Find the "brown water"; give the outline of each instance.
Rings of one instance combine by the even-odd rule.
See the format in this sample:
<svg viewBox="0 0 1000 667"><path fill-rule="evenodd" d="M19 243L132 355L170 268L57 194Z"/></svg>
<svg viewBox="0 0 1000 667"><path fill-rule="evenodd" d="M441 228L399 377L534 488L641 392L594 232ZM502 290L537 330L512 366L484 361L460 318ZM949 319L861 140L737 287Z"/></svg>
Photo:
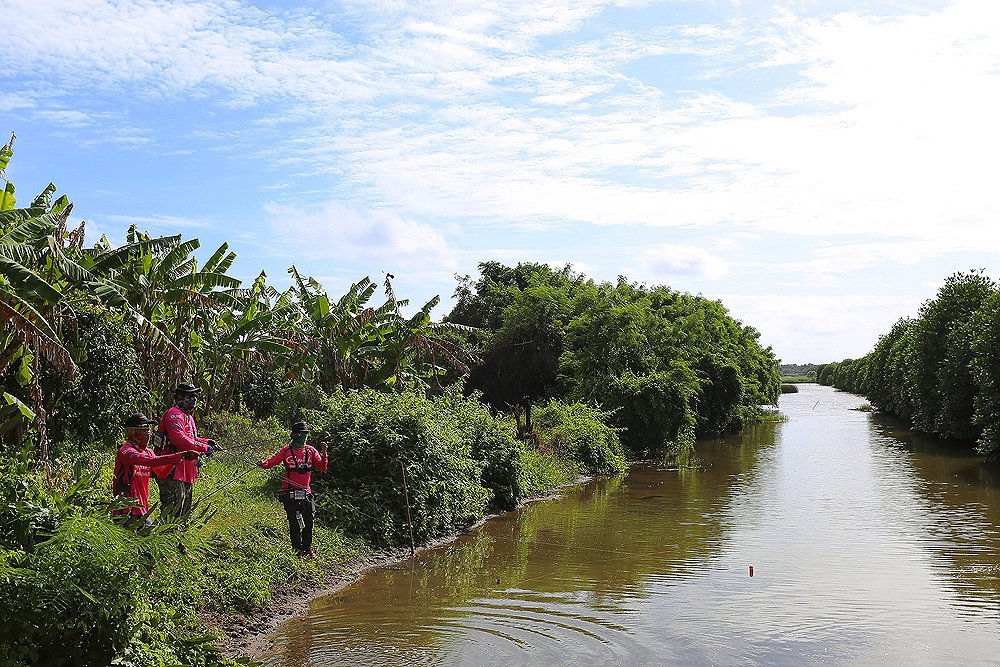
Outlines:
<svg viewBox="0 0 1000 667"><path fill-rule="evenodd" d="M822 387L801 384L799 393L782 395L781 408L789 422L750 428L738 438L697 444L702 469L672 470L649 464L636 465L626 475L582 485L558 500L536 503L487 523L470 535L397 566L373 571L340 593L315 601L308 615L282 626L267 666L556 665L898 665L997 664L1000 660L1000 468L915 436L878 416L854 410L864 399Z"/></svg>

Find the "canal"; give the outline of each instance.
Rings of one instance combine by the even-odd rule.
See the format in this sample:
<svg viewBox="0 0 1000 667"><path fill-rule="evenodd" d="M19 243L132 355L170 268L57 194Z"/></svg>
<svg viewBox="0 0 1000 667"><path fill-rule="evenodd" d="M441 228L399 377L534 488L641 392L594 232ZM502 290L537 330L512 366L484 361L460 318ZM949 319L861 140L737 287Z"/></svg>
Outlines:
<svg viewBox="0 0 1000 667"><path fill-rule="evenodd" d="M314 602L308 614L286 623L275 636L276 648L264 661L270 667L460 665L899 665L996 664L1000 657L1000 468L903 429L895 422L856 409L865 399L816 385L800 385L799 393L782 395L780 407L788 422L755 426L735 438L697 443L697 466L680 468L642 462L617 478L597 480L569 490L559 499L534 503L492 520L454 542L394 566L373 570L352 586Z"/></svg>

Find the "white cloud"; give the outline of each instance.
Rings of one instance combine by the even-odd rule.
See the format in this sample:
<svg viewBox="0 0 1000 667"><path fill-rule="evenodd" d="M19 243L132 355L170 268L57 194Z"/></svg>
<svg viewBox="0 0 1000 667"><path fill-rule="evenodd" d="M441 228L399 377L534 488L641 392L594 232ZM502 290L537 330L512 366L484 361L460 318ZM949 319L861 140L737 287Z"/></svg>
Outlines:
<svg viewBox="0 0 1000 667"><path fill-rule="evenodd" d="M898 318L915 316L923 300L908 296L876 296L860 293L835 295L817 293L813 294L773 295L717 294L733 316L761 331L761 342L774 348L779 356L788 363L820 363L864 356L877 342L879 336L887 333Z"/></svg>
<svg viewBox="0 0 1000 667"><path fill-rule="evenodd" d="M32 96L22 93L15 93L5 92L0 94L0 111L8 112L20 109L30 108L35 105L35 101Z"/></svg>
<svg viewBox="0 0 1000 667"><path fill-rule="evenodd" d="M576 224L719 225L770 234L815 235L902 235L930 241L942 252L954 246L976 220L997 219L1000 205L993 196L992 157L1000 153L1000 134L993 130L1000 106L1000 23L994 2L959 0L939 11L896 17L841 14L820 18L803 17L801 9L778 11L773 21L672 26L594 34L587 30L606 2L348 4L338 21L359 28L365 40L355 44L337 32L341 25L305 12L270 14L241 3L105 1L11 2L11 12L26 24L12 36L10 68L25 77L40 71L67 86L98 92L125 85L147 97L202 96L233 104L275 101L283 109L272 132L284 134L289 121L305 125L262 149L252 131L215 140L258 144L254 150L303 170L342 176L340 199L365 207L401 208L418 217L484 220L526 228ZM663 59L664 69L684 65L689 89L662 88L625 68L648 55ZM782 88L767 80L749 96L722 91L734 71L788 71L796 84ZM149 140L140 132L113 135L113 141L142 146ZM538 41L542 35L573 36L555 48Z"/></svg>
<svg viewBox="0 0 1000 667"><path fill-rule="evenodd" d="M391 272L403 268L411 268L453 271L457 265L454 254L444 237L435 229L427 225L403 218L391 211L381 210L361 212L337 202L331 202L317 208L309 209L271 203L264 207L275 244L292 254L312 259L334 259L345 262L353 262L362 259L377 265L380 269Z"/></svg>
<svg viewBox="0 0 1000 667"><path fill-rule="evenodd" d="M645 275L654 280L658 280L673 277L697 277L712 280L722 278L727 272L727 264L723 259L699 247L667 244L662 244L657 247L643 251L639 254L639 263Z"/></svg>

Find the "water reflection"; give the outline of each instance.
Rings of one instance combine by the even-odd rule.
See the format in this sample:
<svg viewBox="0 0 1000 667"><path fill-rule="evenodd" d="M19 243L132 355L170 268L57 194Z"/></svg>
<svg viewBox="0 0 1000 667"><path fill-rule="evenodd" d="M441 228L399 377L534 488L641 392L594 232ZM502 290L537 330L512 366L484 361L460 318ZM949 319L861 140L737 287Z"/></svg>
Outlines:
<svg viewBox="0 0 1000 667"><path fill-rule="evenodd" d="M781 398L788 423L750 428L738 438L698 443L699 468L668 470L653 464L637 464L627 475L598 481L572 490L559 500L533 504L497 519L448 546L421 554L400 566L373 571L348 590L315 602L309 615L284 625L267 665L440 665L899 664L968 664L989 661L1000 652L997 604L1000 599L1000 500L997 496L996 468L905 431L897 424L854 409L863 399L821 387L806 386Z"/></svg>

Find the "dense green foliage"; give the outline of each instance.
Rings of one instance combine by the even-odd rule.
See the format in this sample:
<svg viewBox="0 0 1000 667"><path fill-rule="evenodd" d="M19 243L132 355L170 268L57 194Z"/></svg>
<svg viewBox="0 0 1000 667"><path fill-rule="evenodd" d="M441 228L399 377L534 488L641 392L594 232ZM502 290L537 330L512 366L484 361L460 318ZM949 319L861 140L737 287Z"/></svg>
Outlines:
<svg viewBox="0 0 1000 667"><path fill-rule="evenodd" d="M478 329L472 340L479 347L485 362L470 375L468 387L482 392L489 403L498 408L513 408L525 414L525 428L530 429L531 404L549 397L598 405L609 410L631 452L641 455L658 451L671 444L730 433L759 418L761 405L775 403L780 388L773 352L758 345L759 332L734 320L719 302L661 287L651 288L620 279L616 284L594 282L566 267L558 271L542 264L520 264L513 268L489 261L480 265L480 278L463 277L455 294L456 304L446 320Z"/></svg>
<svg viewBox="0 0 1000 667"><path fill-rule="evenodd" d="M950 275L934 299L924 304L916 318L899 320L879 341L873 350L863 357L820 366L817 377L820 383L866 395L875 409L901 417L918 429L948 439L977 442L980 451L992 457L1000 453L1000 289L996 284L979 271Z"/></svg>
<svg viewBox="0 0 1000 667"><path fill-rule="evenodd" d="M404 543L408 539L406 505L408 497L414 537L420 541L448 533L483 516L492 495L481 483L483 464L472 457L472 436L498 436L497 448L515 447L508 434L506 443L500 431L480 429L486 415L475 415L480 408L472 402L463 405L454 400L449 402L460 409L459 413L438 409L434 401L416 393L386 394L370 391L333 394L320 409L308 415L323 440L329 443L332 457L338 465L317 484L319 514L380 545Z"/></svg>
<svg viewBox="0 0 1000 667"><path fill-rule="evenodd" d="M536 419L536 424L541 441L556 452L560 459L579 462L584 473L591 474L609 474L623 471L626 467L624 451L616 429L608 425L608 414L586 404L564 404L554 399L539 409Z"/></svg>
<svg viewBox="0 0 1000 667"><path fill-rule="evenodd" d="M626 463L616 431L606 424L607 415L586 405L551 402L539 412L537 428L542 450L565 465L554 474L545 458L529 458L528 472L524 461L527 449L517 441L510 421L495 418L475 397L464 397L455 387L434 398L417 392L386 393L369 390L333 393L319 409L308 411L308 419L318 431L316 436L329 444L333 468L316 482L319 518L379 545L396 545L409 542L408 514L415 541L421 542L448 534L481 518L487 510L500 511L511 509L534 491L544 491L579 474L603 474L622 471ZM549 482L539 482L537 467Z"/></svg>

